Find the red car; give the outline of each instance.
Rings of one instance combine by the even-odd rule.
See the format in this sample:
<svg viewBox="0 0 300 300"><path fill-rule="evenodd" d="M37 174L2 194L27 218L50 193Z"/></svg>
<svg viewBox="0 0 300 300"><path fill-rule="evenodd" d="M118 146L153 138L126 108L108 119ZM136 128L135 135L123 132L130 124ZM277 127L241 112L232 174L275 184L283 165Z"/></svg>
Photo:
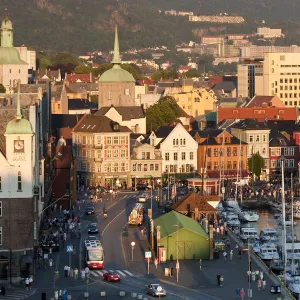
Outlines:
<svg viewBox="0 0 300 300"><path fill-rule="evenodd" d="M103 280L112 281L119 281L121 280L120 275L116 274L118 273L112 272L106 272L108 273L104 273L103 276Z"/></svg>

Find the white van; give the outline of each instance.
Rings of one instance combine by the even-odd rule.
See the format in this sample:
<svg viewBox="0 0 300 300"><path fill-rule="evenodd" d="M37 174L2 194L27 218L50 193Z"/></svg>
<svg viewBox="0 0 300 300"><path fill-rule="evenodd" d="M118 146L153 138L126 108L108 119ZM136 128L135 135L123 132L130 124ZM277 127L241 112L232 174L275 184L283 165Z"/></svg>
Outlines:
<svg viewBox="0 0 300 300"><path fill-rule="evenodd" d="M253 239L258 239L258 234L256 229L252 227L243 227L245 228L241 228L240 237L242 240Z"/></svg>

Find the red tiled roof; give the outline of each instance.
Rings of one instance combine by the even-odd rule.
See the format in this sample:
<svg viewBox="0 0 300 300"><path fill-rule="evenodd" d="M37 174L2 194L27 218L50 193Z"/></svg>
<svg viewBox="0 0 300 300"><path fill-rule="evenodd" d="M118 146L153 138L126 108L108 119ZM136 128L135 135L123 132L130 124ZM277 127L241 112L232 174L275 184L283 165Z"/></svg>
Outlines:
<svg viewBox="0 0 300 300"><path fill-rule="evenodd" d="M66 74L65 81L69 81L67 82L71 83L81 82L86 83L91 83L95 82L95 78L90 74Z"/></svg>
<svg viewBox="0 0 300 300"><path fill-rule="evenodd" d="M275 106L275 105L271 103L275 100L277 100L277 104L279 99L280 102L280 99L276 96L255 96L247 105L246 107L262 107L263 105L270 106ZM283 102L282 104L281 102L282 106L284 106Z"/></svg>

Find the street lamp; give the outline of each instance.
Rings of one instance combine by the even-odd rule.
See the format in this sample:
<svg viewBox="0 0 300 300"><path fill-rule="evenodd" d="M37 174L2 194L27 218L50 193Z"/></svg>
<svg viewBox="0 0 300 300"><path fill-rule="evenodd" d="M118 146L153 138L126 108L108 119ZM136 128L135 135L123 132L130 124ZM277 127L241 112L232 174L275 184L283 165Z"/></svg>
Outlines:
<svg viewBox="0 0 300 300"><path fill-rule="evenodd" d="M133 242L131 242L132 251L131 255L132 253L132 262L133 260L133 255L135 244L134 240Z"/></svg>
<svg viewBox="0 0 300 300"><path fill-rule="evenodd" d="M179 265L178 250L178 235L179 227L178 223L172 226L176 226L177 227L176 236L176 281L178 284L179 278Z"/></svg>

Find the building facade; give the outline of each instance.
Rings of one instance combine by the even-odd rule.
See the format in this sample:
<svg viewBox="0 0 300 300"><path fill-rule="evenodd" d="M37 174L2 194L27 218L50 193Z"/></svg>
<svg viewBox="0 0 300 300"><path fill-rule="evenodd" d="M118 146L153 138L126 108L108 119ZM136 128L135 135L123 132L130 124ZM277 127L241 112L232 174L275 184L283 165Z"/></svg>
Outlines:
<svg viewBox="0 0 300 300"><path fill-rule="evenodd" d="M147 144L142 144L134 147L131 155L131 170L130 175L132 179L132 187L136 187L136 185L140 183L157 184L161 182L162 174L162 159L160 151L153 146L146 143Z"/></svg>
<svg viewBox="0 0 300 300"><path fill-rule="evenodd" d="M119 51L119 47L117 26L116 25L115 32L114 55L112 63L113 67L107 71L102 74L99 80L99 90L98 107L101 108L101 107L114 105L115 106L135 106L135 79L130 73L126 71L121 68L121 61Z"/></svg>
<svg viewBox="0 0 300 300"><path fill-rule="evenodd" d="M82 182L87 185L106 185L112 187L124 187L131 186L130 171L130 135L131 131L126 127L119 124L104 116L86 115L74 127L72 136L74 149L73 154L77 159L77 174Z"/></svg>

